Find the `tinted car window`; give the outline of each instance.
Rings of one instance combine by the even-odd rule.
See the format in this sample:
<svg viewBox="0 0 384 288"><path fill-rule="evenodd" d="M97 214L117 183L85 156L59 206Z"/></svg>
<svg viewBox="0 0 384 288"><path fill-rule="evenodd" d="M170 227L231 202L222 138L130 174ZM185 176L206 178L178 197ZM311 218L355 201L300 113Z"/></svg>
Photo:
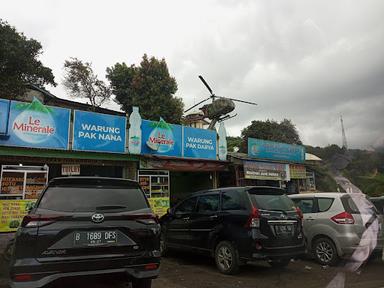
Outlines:
<svg viewBox="0 0 384 288"><path fill-rule="evenodd" d="M318 211L321 212L325 212L329 210L332 205L332 204L334 200L333 198L319 198L317 199L318 203Z"/></svg>
<svg viewBox="0 0 384 288"><path fill-rule="evenodd" d="M289 196L283 195L265 195L255 194L249 193L250 197L253 203L257 208L265 210L289 211L290 211L294 209L294 204L290 198L287 197Z"/></svg>
<svg viewBox="0 0 384 288"><path fill-rule="evenodd" d="M200 196L198 200L197 208L197 212L202 212L200 213L209 212L214 212L218 210L219 204L219 195L217 194L215 195L208 195Z"/></svg>
<svg viewBox="0 0 384 288"><path fill-rule="evenodd" d="M175 210L175 213L190 213L194 211L196 204L196 202L197 198L195 197L191 198L190 198L181 203Z"/></svg>
<svg viewBox="0 0 384 288"><path fill-rule="evenodd" d="M231 191L227 191L222 194L222 210L241 210L245 209L243 198L239 192L240 191L233 190Z"/></svg>
<svg viewBox="0 0 384 288"><path fill-rule="evenodd" d="M89 212L109 206L115 206L121 209L130 211L148 208L148 205L144 195L140 189L123 187L116 188L82 187L48 187L44 193L38 205L39 208L57 211L70 212L76 211L83 212Z"/></svg>
<svg viewBox="0 0 384 288"><path fill-rule="evenodd" d="M293 200L300 209L304 214L309 213L313 213L314 200L311 198L307 199L293 199Z"/></svg>

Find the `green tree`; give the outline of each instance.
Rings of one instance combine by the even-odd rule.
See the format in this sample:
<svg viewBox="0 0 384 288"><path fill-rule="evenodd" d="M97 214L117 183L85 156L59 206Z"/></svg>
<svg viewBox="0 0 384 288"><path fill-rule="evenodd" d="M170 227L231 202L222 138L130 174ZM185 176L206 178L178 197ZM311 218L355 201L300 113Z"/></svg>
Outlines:
<svg viewBox="0 0 384 288"><path fill-rule="evenodd" d="M261 121L257 120L251 122L251 125L243 129L241 134L242 140L242 144L239 151L246 153L247 151L248 138L254 138L273 141L286 143L291 144L302 144L297 130L294 124L288 119L284 119L283 121L279 122L272 120Z"/></svg>
<svg viewBox="0 0 384 288"><path fill-rule="evenodd" d="M116 97L116 101L121 105L123 111L130 112L132 106L139 106L141 116L145 119L154 120L158 120L160 116L167 122L172 123L180 123L183 112L184 105L181 99L174 96L177 90L177 84L175 78L170 76L168 68L165 59L159 60L154 57L149 58L145 53L139 66L134 65L128 66L124 63L117 63L113 66L107 69L107 77L110 81L113 93Z"/></svg>
<svg viewBox="0 0 384 288"><path fill-rule="evenodd" d="M110 99L112 92L111 88L101 80L100 81L93 71L91 63L87 62L84 63L80 60L76 58L71 58L70 60L66 60L64 64L65 73L64 78L63 84L68 91L71 97L86 98L90 101L90 104L94 107L99 107Z"/></svg>
<svg viewBox="0 0 384 288"><path fill-rule="evenodd" d="M240 137L236 137L228 136L227 139L227 146L228 152L235 152L234 148L237 147L239 149L240 149L242 142L242 138Z"/></svg>
<svg viewBox="0 0 384 288"><path fill-rule="evenodd" d="M6 22L0 19L0 97L2 98L13 99L24 94L26 88L26 84L34 84L43 88L45 84L49 84L56 86L51 69L44 66L38 59L42 52L42 45L37 41L33 39L28 39L23 33L19 33L13 26L11 26Z"/></svg>

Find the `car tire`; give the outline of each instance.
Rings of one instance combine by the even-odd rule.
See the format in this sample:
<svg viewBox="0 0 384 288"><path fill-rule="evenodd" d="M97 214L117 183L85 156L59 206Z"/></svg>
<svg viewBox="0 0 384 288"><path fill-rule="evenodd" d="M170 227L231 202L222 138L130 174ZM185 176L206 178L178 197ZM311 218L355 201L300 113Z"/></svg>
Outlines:
<svg viewBox="0 0 384 288"><path fill-rule="evenodd" d="M313 254L317 262L322 265L326 265L333 266L337 264L339 260L336 247L332 240L328 239L330 238L320 238L315 241L314 243L313 250Z"/></svg>
<svg viewBox="0 0 384 288"><path fill-rule="evenodd" d="M4 251L3 256L4 261L7 263L10 261L13 254L14 246L14 239L11 239L8 243Z"/></svg>
<svg viewBox="0 0 384 288"><path fill-rule="evenodd" d="M238 252L236 248L231 242L227 241L223 241L218 243L216 247L214 257L215 255L215 262L218 269L221 273L226 274L232 275L238 273L240 264L239 259Z"/></svg>
<svg viewBox="0 0 384 288"><path fill-rule="evenodd" d="M274 268L278 269L282 269L289 265L290 261L290 259L288 258L281 258L283 259L278 259L270 261L269 264Z"/></svg>
<svg viewBox="0 0 384 288"><path fill-rule="evenodd" d="M139 279L132 281L132 288L151 288L152 280L150 279Z"/></svg>
<svg viewBox="0 0 384 288"><path fill-rule="evenodd" d="M160 238L160 249L161 255L162 257L166 257L168 252L168 249L166 241L166 235L164 231L161 231Z"/></svg>

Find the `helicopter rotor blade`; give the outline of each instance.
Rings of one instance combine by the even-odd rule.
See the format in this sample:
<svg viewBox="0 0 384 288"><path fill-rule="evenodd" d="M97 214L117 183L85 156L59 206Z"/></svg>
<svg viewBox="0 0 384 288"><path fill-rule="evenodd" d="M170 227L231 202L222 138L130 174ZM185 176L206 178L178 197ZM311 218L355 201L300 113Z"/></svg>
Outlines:
<svg viewBox="0 0 384 288"><path fill-rule="evenodd" d="M202 103L209 100L210 98L211 100L211 96L203 100L192 106L183 112L185 113L189 111Z"/></svg>
<svg viewBox="0 0 384 288"><path fill-rule="evenodd" d="M209 91L211 94L212 95L214 95L212 90L205 80L201 75L198 76L199 78L203 83Z"/></svg>
<svg viewBox="0 0 384 288"><path fill-rule="evenodd" d="M216 97L224 99L228 99L230 100L239 102L248 104L253 105L258 105L258 104L253 102L241 100L239 99L232 98L220 96L215 95Z"/></svg>

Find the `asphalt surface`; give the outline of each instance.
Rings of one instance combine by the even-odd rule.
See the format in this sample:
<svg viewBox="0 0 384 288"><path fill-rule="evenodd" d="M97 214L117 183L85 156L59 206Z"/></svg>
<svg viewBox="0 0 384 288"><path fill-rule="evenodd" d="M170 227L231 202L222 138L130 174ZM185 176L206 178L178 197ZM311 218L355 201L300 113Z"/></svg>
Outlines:
<svg viewBox="0 0 384 288"><path fill-rule="evenodd" d="M152 287L157 288L220 288L249 288L268 288L272 287L285 288L326 288L328 284L340 269L336 267L323 267L315 263L311 260L299 260L290 263L288 267L282 270L277 270L273 269L266 263L261 262L243 267L238 275L230 276L220 274L216 269L212 258L184 253L177 253L162 260L160 277L153 281ZM358 288L356 287L373 288L384 288L384 263L380 260L375 260L366 264L357 273L351 274L347 274L345 287ZM99 277L76 279L70 279L56 283L53 287L58 288L81 288L87 287L98 288L103 288L112 287L121 288L130 286L124 278L117 275L107 277ZM3 264L0 268L0 287L6 287L5 269Z"/></svg>

